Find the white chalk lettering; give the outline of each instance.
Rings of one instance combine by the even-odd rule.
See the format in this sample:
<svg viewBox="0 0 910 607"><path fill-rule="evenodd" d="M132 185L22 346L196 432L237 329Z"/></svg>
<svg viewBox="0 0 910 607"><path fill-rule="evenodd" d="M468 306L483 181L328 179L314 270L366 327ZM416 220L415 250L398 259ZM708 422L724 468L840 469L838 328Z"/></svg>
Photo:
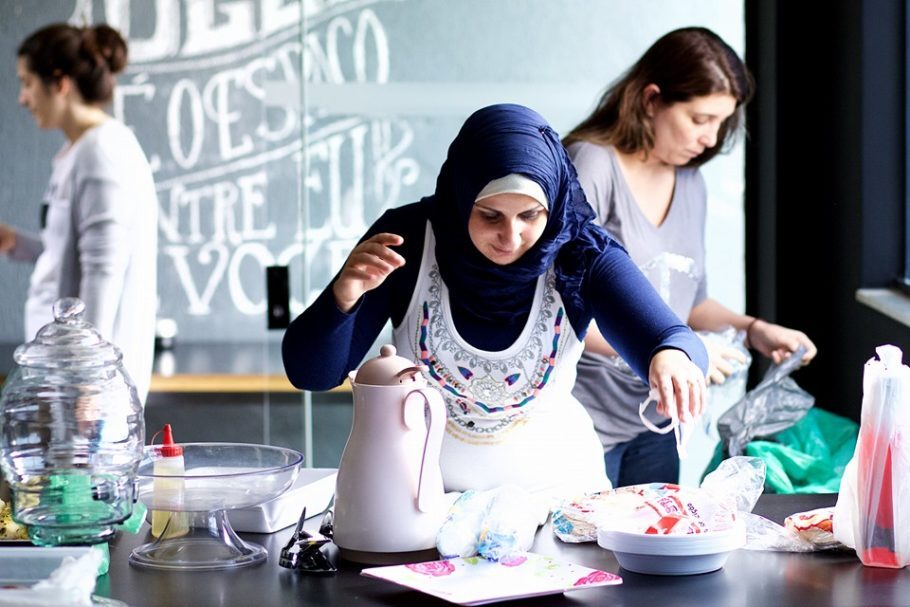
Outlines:
<svg viewBox="0 0 910 607"><path fill-rule="evenodd" d="M249 274L258 276L263 276L265 268L275 263L274 258L268 249L262 243L248 242L240 245L233 253L228 272L228 287L231 299L239 312L250 316L263 314L266 309L266 300L262 298L256 302L251 300L244 287L242 277L248 273L241 273L241 266L248 258L254 265L254 271ZM262 291L262 284L258 290Z"/></svg>
<svg viewBox="0 0 910 607"><path fill-rule="evenodd" d="M229 160L246 155L253 150L252 138L247 134L242 135L238 144L234 146L231 129L232 125L240 121L242 114L235 109L231 110L231 85L243 84L242 70L228 70L217 74L207 82L203 95L203 102L207 117L215 123L217 127L219 150L220 157L225 160Z"/></svg>
<svg viewBox="0 0 910 607"><path fill-rule="evenodd" d="M180 80L174 85L168 105L167 128L169 148L174 159L178 165L184 168L192 168L198 161L203 146L203 116L202 101L198 90L191 80L185 78ZM188 99L191 128L189 152L184 153L181 142L183 126L182 113L184 93Z"/></svg>
<svg viewBox="0 0 910 607"><path fill-rule="evenodd" d="M213 242L204 244L199 248L194 267L204 268L211 266L205 286L201 294L197 288L188 260L190 256L190 248L182 245L172 245L163 247L163 253L172 259L173 266L182 287L189 300L188 313L197 316L210 314L210 303L214 293L224 274L230 256L226 246L222 243Z"/></svg>
<svg viewBox="0 0 910 607"><path fill-rule="evenodd" d="M387 208L400 204L421 175L417 161L410 156L415 134L407 120L357 117L329 117L297 105L297 99L266 99L267 85L284 82L304 86L315 83L388 82L392 70L390 40L375 7L393 0L157 0L153 3L127 0L103 0L104 18L128 34L130 23L145 23L140 37L130 36L131 64L116 91L113 113L135 130L153 164L160 203L161 274L162 316L191 315L200 326L213 327L228 319L213 317L229 309L250 322L233 324L241 336L260 338L263 324L252 318L265 313L264 268L275 264L292 266L292 279L305 273L310 279L308 292L292 289L291 312L298 313L318 295L372 221ZM98 3L84 3L83 11L97 10ZM305 18L309 28L301 33L301 18Z"/></svg>
<svg viewBox="0 0 910 607"><path fill-rule="evenodd" d="M178 184L170 190L169 203L159 214L159 226L166 240L172 243L194 244L205 242L226 242L234 246L249 240L274 240L277 230L275 223L267 221L267 215L262 226L257 225L257 216L264 216L267 210L264 192L269 178L264 170L252 174L236 176L236 180L225 180L190 188Z"/></svg>
<svg viewBox="0 0 910 607"><path fill-rule="evenodd" d="M254 8L249 0L229 2L223 1L217 3L217 20L215 0L198 0L187 3L187 32L186 41L181 52L187 55L207 53L223 48L228 40L232 46L247 43L254 40L256 34L254 26L255 20ZM224 22L216 25L216 20Z"/></svg>

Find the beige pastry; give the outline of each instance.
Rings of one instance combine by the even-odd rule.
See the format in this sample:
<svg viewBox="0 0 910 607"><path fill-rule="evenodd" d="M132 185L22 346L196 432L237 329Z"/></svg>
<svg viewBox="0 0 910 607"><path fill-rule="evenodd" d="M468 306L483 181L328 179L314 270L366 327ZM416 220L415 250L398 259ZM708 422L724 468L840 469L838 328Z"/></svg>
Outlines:
<svg viewBox="0 0 910 607"><path fill-rule="evenodd" d="M11 505L0 500L0 540L17 540L28 539L28 534L26 526L18 523L13 519L12 514Z"/></svg>

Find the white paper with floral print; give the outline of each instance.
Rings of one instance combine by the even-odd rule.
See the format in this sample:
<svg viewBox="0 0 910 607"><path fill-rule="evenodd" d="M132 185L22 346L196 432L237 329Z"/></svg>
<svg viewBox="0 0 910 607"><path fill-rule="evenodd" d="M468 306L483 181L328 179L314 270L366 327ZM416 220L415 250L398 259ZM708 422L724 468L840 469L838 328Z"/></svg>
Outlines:
<svg viewBox="0 0 910 607"><path fill-rule="evenodd" d="M362 570L361 575L387 580L459 605L482 605L501 601L560 593L587 588L622 584L622 578L611 573L559 561L552 558L531 553L524 553L499 562L491 562L479 557L469 557L393 566L374 567Z"/></svg>

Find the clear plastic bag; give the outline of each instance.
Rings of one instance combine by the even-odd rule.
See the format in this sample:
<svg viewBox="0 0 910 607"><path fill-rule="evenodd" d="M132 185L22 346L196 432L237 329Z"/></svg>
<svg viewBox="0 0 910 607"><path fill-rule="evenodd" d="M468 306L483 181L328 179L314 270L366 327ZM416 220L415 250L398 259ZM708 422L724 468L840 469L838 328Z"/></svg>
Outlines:
<svg viewBox="0 0 910 607"><path fill-rule="evenodd" d="M864 365L863 394L860 429L855 452L844 473L833 518L835 538L854 549L865 566L900 568L910 563L910 488L910 368L901 363L902 351L894 346L886 345L875 348L879 359L872 358Z"/></svg>
<svg viewBox="0 0 910 607"><path fill-rule="evenodd" d="M751 512L763 491L765 480L765 463L758 457L734 456L723 461L716 470L707 475L699 488L657 483L628 486L588 495L564 503L552 512L553 533L565 543L597 541L597 527L613 528L644 533L683 534L723 530L737 519L744 522L747 538L745 549L793 552L807 552L827 549L841 545L830 537L816 531L824 528L823 516L816 512L798 513L789 516L786 527Z"/></svg>
<svg viewBox="0 0 910 607"><path fill-rule="evenodd" d="M800 420L814 404L815 400L813 396L798 386L789 375L800 366L805 351L805 347L801 347L781 363L770 368L760 383L720 417L717 422L717 428L727 453L732 456L742 454L746 444L755 437L770 435L788 428Z"/></svg>
<svg viewBox="0 0 910 607"><path fill-rule="evenodd" d="M519 486L506 485L498 488L484 491L469 490L463 493L452 505L437 535L437 548L442 558L465 557L479 555L491 561L501 561L531 548L538 527L545 522L549 512L545 503Z"/></svg>
<svg viewBox="0 0 910 607"><path fill-rule="evenodd" d="M567 543L596 541L598 527L674 535L720 531L730 528L742 513L752 509L762 491L764 480L764 463L755 458L735 457L722 462L718 469L707 477L700 488L663 483L651 483L628 486L588 495L564 502L552 514L553 529L557 537Z"/></svg>
<svg viewBox="0 0 910 607"><path fill-rule="evenodd" d="M748 376L748 372L752 362L751 354L744 344L746 335L745 331L737 331L732 326L718 332L710 332L700 331L696 333L706 344L712 344L735 349L744 357L745 361L727 360L732 368L732 374L727 377L722 384L713 384L708 385L707 401L707 407L700 421L704 431L708 436L715 441L719 439L716 428L716 420L731 407L742 399L745 393Z"/></svg>

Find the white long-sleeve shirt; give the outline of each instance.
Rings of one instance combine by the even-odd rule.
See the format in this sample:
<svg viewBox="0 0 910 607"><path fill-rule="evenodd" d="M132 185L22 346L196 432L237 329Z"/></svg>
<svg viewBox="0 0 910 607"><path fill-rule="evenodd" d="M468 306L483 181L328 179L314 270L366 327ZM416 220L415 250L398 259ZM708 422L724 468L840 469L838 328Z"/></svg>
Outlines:
<svg viewBox="0 0 910 607"><path fill-rule="evenodd" d="M74 143L65 145L53 160L53 172L43 201L47 205L46 222L39 236L17 231L16 247L9 253L12 259L35 261L25 308L25 340L32 340L39 329L53 320L52 305L61 297L78 297L86 303L85 320L93 324L105 338L122 350L126 370L136 384L141 401L145 402L151 377L157 297L157 221L158 205L151 169L143 151L131 130L113 118L87 131Z"/></svg>

